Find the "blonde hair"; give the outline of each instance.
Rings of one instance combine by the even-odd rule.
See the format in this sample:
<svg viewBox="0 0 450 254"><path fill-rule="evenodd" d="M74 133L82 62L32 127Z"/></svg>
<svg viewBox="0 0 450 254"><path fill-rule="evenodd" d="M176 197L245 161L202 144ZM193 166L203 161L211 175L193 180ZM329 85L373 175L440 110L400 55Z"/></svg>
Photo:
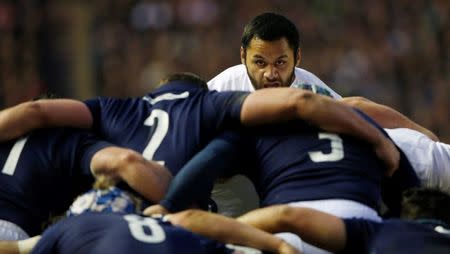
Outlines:
<svg viewBox="0 0 450 254"><path fill-rule="evenodd" d="M116 181L112 178L102 174L96 176L96 180L93 186L94 189L105 190L116 185Z"/></svg>

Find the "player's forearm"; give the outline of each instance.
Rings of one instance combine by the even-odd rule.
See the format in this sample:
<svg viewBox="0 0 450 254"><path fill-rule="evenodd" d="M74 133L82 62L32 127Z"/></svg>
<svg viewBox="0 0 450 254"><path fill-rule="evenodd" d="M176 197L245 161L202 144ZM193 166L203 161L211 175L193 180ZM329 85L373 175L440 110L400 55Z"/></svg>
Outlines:
<svg viewBox="0 0 450 254"><path fill-rule="evenodd" d="M437 136L433 132L418 124L413 121L401 113L392 108L385 105L379 104L366 99L362 97L349 97L341 99L341 101L348 105L359 109L371 117L376 121L384 128L407 128L415 130L420 132L426 135L431 139L435 141L439 140Z"/></svg>
<svg viewBox="0 0 450 254"><path fill-rule="evenodd" d="M170 173L167 168L154 162L145 160L140 154L132 150L118 147L107 147L97 152L93 157L91 161L91 169L96 176L102 174L116 181L122 180L148 200L154 202L158 202L164 195L172 178Z"/></svg>
<svg viewBox="0 0 450 254"><path fill-rule="evenodd" d="M364 120L348 106L341 103L328 97L315 94L309 91L292 88L273 88L258 90L249 95L244 102L241 111L241 120L244 125L250 125L250 126L297 119L302 119L310 122L322 129L326 131L349 135L366 140L371 143L376 143L380 141L381 133L374 127Z"/></svg>
<svg viewBox="0 0 450 254"><path fill-rule="evenodd" d="M244 223L258 228L271 233L290 232L294 233L301 237L304 241L330 251L335 252L342 250L345 245L346 237L345 226L340 218L312 209L296 207L291 207L287 205L278 205L254 210L237 218L237 220Z"/></svg>
<svg viewBox="0 0 450 254"><path fill-rule="evenodd" d="M32 250L40 238L40 236L37 236L23 240L17 241L0 241L0 253L5 254L27 254L31 253Z"/></svg>
<svg viewBox="0 0 450 254"><path fill-rule="evenodd" d="M197 210L190 210L170 215L169 216L169 220L174 224L179 225L187 229L196 233L221 242L226 243L238 244L276 253L280 253L280 250L285 243L280 239L268 233L237 221L233 219L218 215ZM287 252L291 254L296 252Z"/></svg>
<svg viewBox="0 0 450 254"><path fill-rule="evenodd" d="M214 138L203 150L198 153L188 162L182 168L172 181L165 197L160 203L163 207L172 212L180 211L189 208L194 202L207 198L210 194L215 180L219 177L223 175L233 167L235 160L238 155L240 150L238 145L231 140L220 138Z"/></svg>
<svg viewBox="0 0 450 254"><path fill-rule="evenodd" d="M250 94L245 100L242 106L241 115L241 121L244 126L253 126L265 124L271 124L275 122L282 122L295 119L299 117L297 113L298 102L304 93L309 93L306 91L294 88L269 88L258 90Z"/></svg>
<svg viewBox="0 0 450 254"><path fill-rule="evenodd" d="M385 138L381 131L364 119L350 107L344 104L325 96L310 94L303 96L298 106L298 115L322 129L326 131L349 135L366 141L372 144L376 145L385 140Z"/></svg>
<svg viewBox="0 0 450 254"><path fill-rule="evenodd" d="M157 163L152 161L148 161L141 157L142 158L130 158L128 165L124 165L124 169L120 171L121 177L128 185L139 193L148 200L156 203L160 201L164 196L167 190L171 180L172 176L168 169L161 165Z"/></svg>
<svg viewBox="0 0 450 254"><path fill-rule="evenodd" d="M22 254L19 250L18 246L17 241L0 241L0 253L5 254Z"/></svg>

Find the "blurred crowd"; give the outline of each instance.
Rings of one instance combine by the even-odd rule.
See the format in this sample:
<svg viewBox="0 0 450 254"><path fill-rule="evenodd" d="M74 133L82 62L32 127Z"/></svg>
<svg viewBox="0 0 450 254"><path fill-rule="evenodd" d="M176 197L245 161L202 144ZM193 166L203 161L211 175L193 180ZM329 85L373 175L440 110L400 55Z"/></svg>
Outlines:
<svg viewBox="0 0 450 254"><path fill-rule="evenodd" d="M44 91L49 90L61 96L84 99L95 95L116 96L122 97L140 95L151 89L160 78L169 73L180 71L194 72L208 80L226 68L239 63L240 36L244 25L254 16L262 12L271 11L285 15L297 24L301 33L302 67L312 72L343 96L360 95L395 108L436 133L443 141L450 142L450 0L346 0L340 1L318 0L313 1L271 0L102 0L91 1L21 0L10 1L0 0L0 106L8 106L30 99Z"/></svg>

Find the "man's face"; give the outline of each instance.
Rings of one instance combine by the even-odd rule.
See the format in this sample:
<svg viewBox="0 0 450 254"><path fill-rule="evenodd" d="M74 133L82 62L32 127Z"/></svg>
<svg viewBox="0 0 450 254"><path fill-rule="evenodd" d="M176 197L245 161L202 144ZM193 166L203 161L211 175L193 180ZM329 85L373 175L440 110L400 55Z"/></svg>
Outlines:
<svg viewBox="0 0 450 254"><path fill-rule="evenodd" d="M296 62L294 59L294 54L293 49L290 48L287 40L283 38L273 41L265 41L255 37L251 41L246 51L241 47L241 62L246 66L248 75L255 89L259 89L271 87L285 87L290 86L294 79L294 69L300 60L300 52L295 52L298 56Z"/></svg>

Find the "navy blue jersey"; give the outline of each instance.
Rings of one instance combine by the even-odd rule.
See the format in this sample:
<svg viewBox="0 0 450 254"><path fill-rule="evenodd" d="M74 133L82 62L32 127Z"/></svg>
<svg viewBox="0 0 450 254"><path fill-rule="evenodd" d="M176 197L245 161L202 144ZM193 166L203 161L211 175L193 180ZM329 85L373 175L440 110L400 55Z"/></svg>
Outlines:
<svg viewBox="0 0 450 254"><path fill-rule="evenodd" d="M380 184L385 168L376 156L371 146L364 142L347 136L324 132L305 123L286 126L279 126L267 128L261 128L253 132L255 143L255 160L258 171L255 182L263 206L299 201L327 199L346 199L356 201L377 209L381 201Z"/></svg>
<svg viewBox="0 0 450 254"><path fill-rule="evenodd" d="M258 129L253 131L255 147L255 159L257 171L256 186L263 206L300 201L328 199L344 199L356 201L378 210L381 203L381 182L385 172L385 167L375 154L373 147L366 142L347 136L324 132L304 122L298 122L294 124L273 126ZM412 168L407 160L401 160L399 172L412 172ZM364 114L358 112L379 130L384 131ZM415 176L409 187L414 186L419 182Z"/></svg>
<svg viewBox="0 0 450 254"><path fill-rule="evenodd" d="M10 221L18 225L30 235L40 234L41 224L47 220L50 215L56 215L65 211L79 193L83 192L90 188L93 180L89 167L91 158L96 151L110 145L105 142L99 141L91 134L73 129L44 129L38 130L23 138L0 144L0 219Z"/></svg>
<svg viewBox="0 0 450 254"><path fill-rule="evenodd" d="M440 225L434 224L423 224L411 221L396 219L392 219L379 223L362 219L345 219L344 222L346 227L347 237L347 241L345 249L342 253L388 253L411 254L428 253L439 254L450 253L450 230Z"/></svg>
<svg viewBox="0 0 450 254"><path fill-rule="evenodd" d="M182 166L214 137L225 128L232 128L240 123L240 114L242 102L249 93L243 92L226 92L220 93L200 88L196 85L180 81L175 81L167 84L142 98L118 99L112 98L98 98L85 101L90 109L94 118L94 129L100 136L113 143L129 147L143 154L145 158L150 160L163 161L174 176Z"/></svg>
<svg viewBox="0 0 450 254"><path fill-rule="evenodd" d="M82 253L97 254L150 253L179 254L180 253L204 254L213 253L221 254L232 253L225 245L198 235L177 226L173 226L168 222L163 222L162 220L130 214L104 213L87 213L82 215L64 219L46 230L32 252L34 254L54 253L63 254L84 254Z"/></svg>
<svg viewBox="0 0 450 254"><path fill-rule="evenodd" d="M313 130L308 131L304 130L298 134L291 133L283 135L260 135L256 143L256 166L259 172L256 184L263 206L286 203L296 201L327 199L333 198L354 200L370 206L376 209L381 201L380 183L384 168L370 147L364 143L345 136Z"/></svg>
<svg viewBox="0 0 450 254"><path fill-rule="evenodd" d="M378 210L381 199L381 189L380 185L385 168L374 152L372 146L360 140L345 136L323 132L316 128L304 122L294 122L285 125L269 126L251 129L244 133L229 132L214 141L185 166L179 176L174 178L165 198L161 201L162 205L171 211L176 211L184 209L198 197L211 190L213 182L217 177L231 174L229 169L235 169L252 161L254 170L245 172L255 183L263 205L281 204L290 202L326 199L345 199L357 201ZM405 156L401 154L400 166L393 178L398 181L391 181L393 187L395 182L400 182L409 179L400 185L396 194L401 193L401 189L416 186L418 180ZM390 198L393 193L387 193ZM391 187L389 191L395 191Z"/></svg>

